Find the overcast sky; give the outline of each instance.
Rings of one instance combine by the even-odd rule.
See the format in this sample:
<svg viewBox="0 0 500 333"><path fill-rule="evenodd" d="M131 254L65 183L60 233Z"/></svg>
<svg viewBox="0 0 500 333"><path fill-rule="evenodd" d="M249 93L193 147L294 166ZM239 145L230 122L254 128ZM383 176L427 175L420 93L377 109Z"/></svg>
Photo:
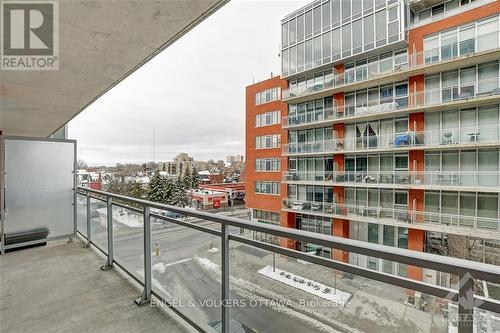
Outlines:
<svg viewBox="0 0 500 333"><path fill-rule="evenodd" d="M244 154L245 90L245 86L280 73L279 47L280 41L280 20L287 14L310 2L308 1L264 1L236 0L230 2L94 103L73 120L69 125L69 137L78 140L79 157L91 165L151 161L153 157L153 126L155 130L156 151L155 161L171 160L180 152L187 152L197 160L224 159L227 155Z"/></svg>

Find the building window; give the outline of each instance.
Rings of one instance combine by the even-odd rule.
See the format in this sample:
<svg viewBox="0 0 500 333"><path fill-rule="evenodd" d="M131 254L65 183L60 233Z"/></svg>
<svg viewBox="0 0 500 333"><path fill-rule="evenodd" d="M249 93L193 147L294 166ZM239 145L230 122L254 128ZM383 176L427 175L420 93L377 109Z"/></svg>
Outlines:
<svg viewBox="0 0 500 333"><path fill-rule="evenodd" d="M259 159L259 158L255 160L255 171L280 171L280 158L263 158Z"/></svg>
<svg viewBox="0 0 500 333"><path fill-rule="evenodd" d="M268 181L256 181L255 184L255 193L265 194L278 195L280 194L280 182Z"/></svg>
<svg viewBox="0 0 500 333"><path fill-rule="evenodd" d="M277 148L280 146L281 142L281 135L279 134L272 134L274 135L270 135L258 136L256 138L256 149L260 149Z"/></svg>
<svg viewBox="0 0 500 333"><path fill-rule="evenodd" d="M375 1L375 6L372 0L332 0L316 5L306 12L302 11L293 14L282 22L282 54L287 53L287 58L283 59L282 72L284 76L327 64L340 59L345 58L391 43L403 40L404 34L400 33L404 30L403 1ZM305 64L301 65L304 58ZM304 56L301 54L304 49Z"/></svg>
<svg viewBox="0 0 500 333"><path fill-rule="evenodd" d="M312 91L332 86L357 82L373 78L381 73L403 70L408 67L408 53L406 49L402 49L393 52L389 52L362 59L352 63L346 63L344 74L339 74L332 70L320 71L313 73L306 77L301 77L289 81L289 93L295 95L303 93L305 91ZM340 43L331 43L323 38L323 58L330 57L329 53L324 52L326 47L329 51L331 46L333 56L339 58L341 52ZM313 60L312 49L307 50L308 45L306 42L305 66L311 68ZM320 59L320 50L315 49L315 56L314 60ZM361 30L354 38L355 43L359 42L358 38L361 33ZM332 32L340 37L340 31L337 30ZM284 52L283 57L288 57L288 53ZM300 61L298 66L304 65ZM369 29L372 34L373 29ZM360 52L359 47L356 52ZM370 42L373 44L373 38ZM330 34L325 34L324 37Z"/></svg>
<svg viewBox="0 0 500 333"><path fill-rule="evenodd" d="M279 225L280 219L280 213L278 212L265 211L263 210L253 209L253 219L262 220L258 222L272 222L272 224L274 224Z"/></svg>
<svg viewBox="0 0 500 333"><path fill-rule="evenodd" d="M256 114L256 123L255 127L259 127L272 125L279 124L281 121L281 113L278 109L278 111L273 111L260 114Z"/></svg>
<svg viewBox="0 0 500 333"><path fill-rule="evenodd" d="M302 230L307 231L323 234L332 235L332 219L327 217L316 216L312 215L298 214L297 219L299 222L298 228Z"/></svg>
<svg viewBox="0 0 500 333"><path fill-rule="evenodd" d="M432 16L433 17L438 16L442 16L443 13L468 4L475 1L473 0L459 0L452 0L450 1L446 1L416 13L416 17L418 17L418 21L424 20Z"/></svg>
<svg viewBox="0 0 500 333"><path fill-rule="evenodd" d="M278 100L281 98L281 87L276 87L261 91L256 93L255 101L255 105L258 105Z"/></svg>
<svg viewBox="0 0 500 333"><path fill-rule="evenodd" d="M424 215L426 222L443 223L450 223L452 219L457 222L462 226L468 226L473 227L475 222L478 228L496 230L498 226L499 210L499 200L498 193L485 193L481 192L477 193L463 193L440 191L425 191L425 210L428 214Z"/></svg>
<svg viewBox="0 0 500 333"><path fill-rule="evenodd" d="M426 76L425 81L425 103L429 105L442 103L471 98L482 95L495 94L500 85L499 80L499 61L495 61L473 66Z"/></svg>
<svg viewBox="0 0 500 333"><path fill-rule="evenodd" d="M451 59L458 56L462 56L471 53L497 48L499 44L498 38L499 28L499 16L493 17L441 32L424 38L424 53L425 63L431 63Z"/></svg>

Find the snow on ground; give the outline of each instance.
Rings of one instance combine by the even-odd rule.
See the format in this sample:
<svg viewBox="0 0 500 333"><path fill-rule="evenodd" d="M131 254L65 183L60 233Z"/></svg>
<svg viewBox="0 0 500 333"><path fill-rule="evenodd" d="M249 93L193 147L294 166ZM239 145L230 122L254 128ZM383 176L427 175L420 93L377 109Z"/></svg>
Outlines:
<svg viewBox="0 0 500 333"><path fill-rule="evenodd" d="M208 271L218 274L220 273L220 269L219 266L208 259L195 256L194 259L194 260Z"/></svg>
<svg viewBox="0 0 500 333"><path fill-rule="evenodd" d="M186 258L173 262L167 263L159 262L152 265L152 269L153 271L157 271L160 273L165 273L167 268L167 267L179 264L190 261L194 258Z"/></svg>
<svg viewBox="0 0 500 333"><path fill-rule="evenodd" d="M144 220L143 216L136 213L129 213L128 211L124 210L123 209L123 213L118 213L117 215L115 211L113 211L113 220L132 228L142 228ZM107 213L107 208L99 208L101 209L97 209L97 211L101 217L103 216L105 217Z"/></svg>
<svg viewBox="0 0 500 333"><path fill-rule="evenodd" d="M353 333L362 333L342 323L314 312L307 307L300 307L289 302L283 295L272 292L245 280L231 276L232 290L238 292L241 296L258 303L264 304L275 311L285 313L290 316L300 320L323 332L334 333L340 333L331 326L342 327L347 331ZM208 272L220 278L220 266L206 258L194 257L195 262ZM321 317L324 322L332 323L330 325L326 324L314 318Z"/></svg>
<svg viewBox="0 0 500 333"><path fill-rule="evenodd" d="M154 271L158 271L160 273L165 273L166 267L166 265L164 263L160 262L158 263L157 263L152 266L152 270Z"/></svg>
<svg viewBox="0 0 500 333"><path fill-rule="evenodd" d="M346 304L351 296L351 293L344 292L316 281L307 279L289 272L277 269L273 270L272 266L269 265L258 271L259 274L301 290L314 295L325 299L340 305Z"/></svg>
<svg viewBox="0 0 500 333"><path fill-rule="evenodd" d="M213 247L209 249L208 252L211 253L215 253L219 252L219 249L215 247Z"/></svg>
<svg viewBox="0 0 500 333"><path fill-rule="evenodd" d="M152 283L154 287L155 287L167 296L170 297L170 295L165 289L162 285L161 282L154 278L152 278ZM139 276L143 278L144 278L144 270L142 269L136 271Z"/></svg>

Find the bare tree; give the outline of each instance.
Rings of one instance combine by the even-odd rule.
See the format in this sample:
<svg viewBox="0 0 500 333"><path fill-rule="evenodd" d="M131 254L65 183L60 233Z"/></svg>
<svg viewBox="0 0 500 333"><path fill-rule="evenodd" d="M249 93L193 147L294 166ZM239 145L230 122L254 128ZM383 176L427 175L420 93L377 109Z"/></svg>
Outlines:
<svg viewBox="0 0 500 333"><path fill-rule="evenodd" d="M88 164L82 159L78 159L76 164L76 168L79 169L86 169L88 168Z"/></svg>

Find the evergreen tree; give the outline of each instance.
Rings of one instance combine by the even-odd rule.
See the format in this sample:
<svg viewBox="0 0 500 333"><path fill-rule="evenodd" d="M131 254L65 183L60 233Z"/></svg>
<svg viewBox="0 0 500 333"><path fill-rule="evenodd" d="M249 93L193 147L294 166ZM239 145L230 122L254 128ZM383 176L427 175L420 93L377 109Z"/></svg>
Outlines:
<svg viewBox="0 0 500 333"><path fill-rule="evenodd" d="M190 184L190 188L195 189L197 189L199 185L200 181L200 179L198 171L196 168L193 168L191 175Z"/></svg>
<svg viewBox="0 0 500 333"><path fill-rule="evenodd" d="M182 174L182 183L186 188L190 188L191 186L192 181L191 180L191 172L189 166L187 166L185 172L183 176Z"/></svg>
<svg viewBox="0 0 500 333"><path fill-rule="evenodd" d="M176 206L183 207L189 206L191 202L191 198L184 183L184 179L179 177L174 183L173 181L173 189L170 197L169 204Z"/></svg>
<svg viewBox="0 0 500 333"><path fill-rule="evenodd" d="M123 183L113 178L111 179L110 179L106 186L106 191L109 192L117 194L123 194Z"/></svg>
<svg viewBox="0 0 500 333"><path fill-rule="evenodd" d="M128 184L127 185L127 195L135 198L142 199L145 197L146 192L142 184L138 182L134 181Z"/></svg>
<svg viewBox="0 0 500 333"><path fill-rule="evenodd" d="M151 178L147 195L148 200L162 203L166 203L168 196L168 186L166 177L160 175L159 172L155 172L154 176Z"/></svg>

